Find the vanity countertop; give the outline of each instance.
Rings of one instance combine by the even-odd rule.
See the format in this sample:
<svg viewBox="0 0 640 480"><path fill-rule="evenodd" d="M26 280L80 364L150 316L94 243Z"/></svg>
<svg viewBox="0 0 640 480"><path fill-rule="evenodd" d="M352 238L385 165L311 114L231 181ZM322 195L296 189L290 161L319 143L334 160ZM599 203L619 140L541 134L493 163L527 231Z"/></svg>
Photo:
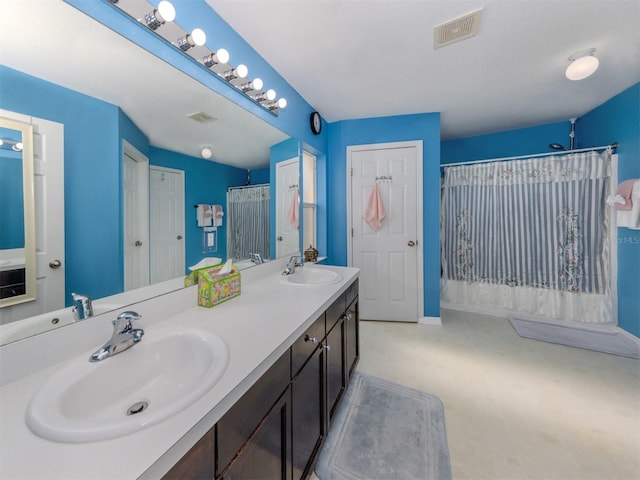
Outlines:
<svg viewBox="0 0 640 480"><path fill-rule="evenodd" d="M196 287L187 288L127 308L140 311L144 317L139 323L151 337L155 325L179 328L191 327L213 331L224 339L229 349L228 367L219 382L201 398L180 413L164 421L129 435L105 441L74 444L53 442L40 438L30 431L25 422L25 410L31 398L45 380L60 368L71 355L89 355L102 343L96 338L108 339L112 325L104 320L65 332L61 329L0 348L0 362L5 363L2 373L4 377L9 368L6 362L16 364L24 360L23 373L4 380L0 392L0 478L7 479L59 478L112 479L159 478L189 450L287 349L305 330L358 276L358 268L323 266L311 267L339 271L343 279L334 285L308 287L284 284L279 278L284 262L274 261L243 273L241 296L210 309L196 306ZM69 335L80 335L84 337L77 351L67 352L68 345L60 345L34 355L32 349L41 349L48 335L50 343L69 341ZM86 343L87 335L93 343Z"/></svg>

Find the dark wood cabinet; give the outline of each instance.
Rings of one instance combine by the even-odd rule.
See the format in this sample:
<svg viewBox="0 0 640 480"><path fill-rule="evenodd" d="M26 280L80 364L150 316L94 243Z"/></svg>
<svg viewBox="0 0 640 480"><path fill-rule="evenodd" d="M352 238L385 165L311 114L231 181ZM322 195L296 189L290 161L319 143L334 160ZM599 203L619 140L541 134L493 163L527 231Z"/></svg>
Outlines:
<svg viewBox="0 0 640 480"><path fill-rule="evenodd" d="M163 480L179 480L183 479L204 480L212 480L214 477L215 463L214 459L215 437L215 428L211 428L198 442L196 445L191 448L189 452L183 456L179 462L175 464L169 472L163 476Z"/></svg>
<svg viewBox="0 0 640 480"><path fill-rule="evenodd" d="M234 458L232 462L218 478L222 480L249 479L291 480L291 446L290 423L291 397L288 388L260 424L252 436L247 440L242 449ZM218 437L219 442L224 441Z"/></svg>
<svg viewBox="0 0 640 480"><path fill-rule="evenodd" d="M306 478L313 464L313 460L318 452L326 434L324 377L325 349L321 347L317 347L304 365L294 377L291 385L292 393L292 462L294 479Z"/></svg>
<svg viewBox="0 0 640 480"><path fill-rule="evenodd" d="M351 303L347 309L345 316L345 354L347 381L348 384L349 379L355 370L359 359L359 321L358 302L356 297Z"/></svg>
<svg viewBox="0 0 640 480"><path fill-rule="evenodd" d="M359 358L358 285L356 280L293 344L217 423L163 478L168 479L268 479L295 480L308 478L327 433L331 419L340 403Z"/></svg>
<svg viewBox="0 0 640 480"><path fill-rule="evenodd" d="M338 321L327 335L325 341L327 357L326 368L327 408L329 421L331 420L346 388L344 358L344 319L341 315Z"/></svg>

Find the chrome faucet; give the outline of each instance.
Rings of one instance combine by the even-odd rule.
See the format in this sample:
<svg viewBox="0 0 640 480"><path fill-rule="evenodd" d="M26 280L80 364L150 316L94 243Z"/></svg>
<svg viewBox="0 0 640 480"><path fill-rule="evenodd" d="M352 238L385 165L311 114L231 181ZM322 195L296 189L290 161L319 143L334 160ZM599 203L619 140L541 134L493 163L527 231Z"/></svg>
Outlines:
<svg viewBox="0 0 640 480"><path fill-rule="evenodd" d="M102 347L91 355L90 362L96 362L117 354L131 347L140 341L145 332L141 329L134 329L131 322L143 318L138 313L131 311L125 311L118 316L117 319L112 321L114 328L113 334L110 340L105 343Z"/></svg>
<svg viewBox="0 0 640 480"><path fill-rule="evenodd" d="M264 261L260 253L249 253L249 257L252 262L256 264L262 264L265 262Z"/></svg>
<svg viewBox="0 0 640 480"><path fill-rule="evenodd" d="M73 304L72 313L75 321L82 320L93 316L92 301L90 297L73 293L72 292Z"/></svg>
<svg viewBox="0 0 640 480"><path fill-rule="evenodd" d="M302 256L292 256L289 260L285 269L282 273L282 275L289 275L294 273L296 267L303 267L304 265L304 260Z"/></svg>

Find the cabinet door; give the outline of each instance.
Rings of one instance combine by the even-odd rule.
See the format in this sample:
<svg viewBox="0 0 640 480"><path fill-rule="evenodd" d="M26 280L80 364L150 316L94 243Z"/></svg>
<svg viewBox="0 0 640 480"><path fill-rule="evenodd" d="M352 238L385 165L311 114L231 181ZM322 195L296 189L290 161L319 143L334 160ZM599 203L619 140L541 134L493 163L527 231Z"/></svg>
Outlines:
<svg viewBox="0 0 640 480"><path fill-rule="evenodd" d="M325 426L323 375L325 358L324 348L318 348L293 380L292 385L292 449L293 477L295 480L307 477L325 434Z"/></svg>
<svg viewBox="0 0 640 480"><path fill-rule="evenodd" d="M327 360L326 382L327 388L327 410L329 413L329 420L332 419L338 404L346 387L344 351L343 347L344 343L345 325L343 316L327 335L325 340Z"/></svg>
<svg viewBox="0 0 640 480"><path fill-rule="evenodd" d="M216 474L221 473L233 459L236 454L253 434L257 427L288 385L290 380L290 354L288 350L229 410L216 424L217 434L217 459Z"/></svg>
<svg viewBox="0 0 640 480"><path fill-rule="evenodd" d="M180 459L163 478L163 480L176 480L180 479L201 480L210 480L214 478L214 448L215 430L212 428Z"/></svg>
<svg viewBox="0 0 640 480"><path fill-rule="evenodd" d="M347 382L355 370L359 359L359 333L358 302L357 297L351 304L347 310L345 319L346 341L345 351L347 374Z"/></svg>
<svg viewBox="0 0 640 480"><path fill-rule="evenodd" d="M228 467L219 478L224 480L241 479L247 479L291 480L291 472L290 409L291 405L289 388L287 389L260 425Z"/></svg>

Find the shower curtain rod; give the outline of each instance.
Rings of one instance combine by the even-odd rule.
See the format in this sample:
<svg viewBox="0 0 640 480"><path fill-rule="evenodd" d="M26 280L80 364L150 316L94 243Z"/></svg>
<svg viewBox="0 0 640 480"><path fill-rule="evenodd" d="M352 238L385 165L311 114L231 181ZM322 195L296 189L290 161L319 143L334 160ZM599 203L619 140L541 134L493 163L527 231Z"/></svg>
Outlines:
<svg viewBox="0 0 640 480"><path fill-rule="evenodd" d="M270 184L265 183L263 184L257 184L241 186L234 186L228 187L227 191L231 190L236 189L244 189L249 188L260 187L269 186Z"/></svg>
<svg viewBox="0 0 640 480"><path fill-rule="evenodd" d="M464 162L449 163L440 165L441 168L455 166L474 164L478 164L496 162L511 160L516 160L558 155L576 153L609 149L614 150L618 147L618 143L616 141L615 143L608 145L571 150L536 154L516 156L479 160Z"/></svg>

